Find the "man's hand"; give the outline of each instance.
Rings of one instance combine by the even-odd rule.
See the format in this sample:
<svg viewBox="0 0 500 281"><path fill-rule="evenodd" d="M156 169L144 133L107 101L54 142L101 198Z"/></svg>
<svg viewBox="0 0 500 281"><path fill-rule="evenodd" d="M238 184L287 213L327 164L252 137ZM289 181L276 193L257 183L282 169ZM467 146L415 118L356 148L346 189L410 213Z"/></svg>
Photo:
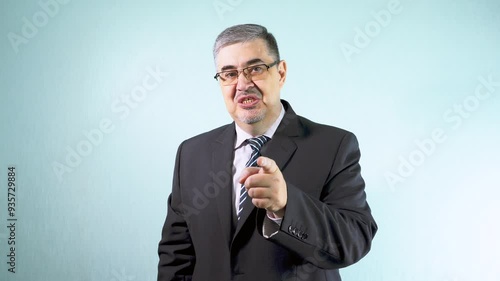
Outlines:
<svg viewBox="0 0 500 281"><path fill-rule="evenodd" d="M276 218L283 218L284 213L287 202L287 190L286 183L281 172L274 160L266 157L259 157L256 164L260 167L249 167L244 170L243 171L239 182L244 185L247 190L248 194L252 199L252 203L259 208L265 209L273 214Z"/></svg>

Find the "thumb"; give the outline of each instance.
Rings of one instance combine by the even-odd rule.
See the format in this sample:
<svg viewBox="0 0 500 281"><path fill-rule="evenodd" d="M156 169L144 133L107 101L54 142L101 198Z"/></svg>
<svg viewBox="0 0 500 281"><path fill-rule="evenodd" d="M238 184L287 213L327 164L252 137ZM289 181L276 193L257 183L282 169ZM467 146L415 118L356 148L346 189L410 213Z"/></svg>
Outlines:
<svg viewBox="0 0 500 281"><path fill-rule="evenodd" d="M258 167L246 167L242 172L240 176L239 182L240 184L244 184L244 183L249 176L259 173L260 168Z"/></svg>

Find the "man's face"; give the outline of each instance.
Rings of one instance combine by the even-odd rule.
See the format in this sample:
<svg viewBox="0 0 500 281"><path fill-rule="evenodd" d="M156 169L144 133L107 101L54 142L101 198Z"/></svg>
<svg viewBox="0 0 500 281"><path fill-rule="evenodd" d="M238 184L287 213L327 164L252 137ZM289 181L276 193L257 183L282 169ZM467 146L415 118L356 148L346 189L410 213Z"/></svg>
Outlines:
<svg viewBox="0 0 500 281"><path fill-rule="evenodd" d="M243 73L238 76L236 84L225 86L221 84L221 88L226 107L229 113L233 119L240 127L245 128L249 126L261 127L265 128L270 126L276 119L279 115L281 109L280 96L280 90L285 81L286 75L286 63L282 61L268 69L264 79L255 81L248 80ZM242 69L253 65L264 64L268 65L272 64L275 60L269 53L265 41L261 39L257 39L248 42L238 43L224 47L219 52L216 58L217 72L234 69Z"/></svg>

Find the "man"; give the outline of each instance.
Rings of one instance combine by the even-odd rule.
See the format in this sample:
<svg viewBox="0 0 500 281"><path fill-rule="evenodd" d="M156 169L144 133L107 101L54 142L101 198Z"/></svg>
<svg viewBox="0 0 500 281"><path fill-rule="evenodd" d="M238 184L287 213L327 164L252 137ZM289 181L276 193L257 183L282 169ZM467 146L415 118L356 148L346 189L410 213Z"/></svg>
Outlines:
<svg viewBox="0 0 500 281"><path fill-rule="evenodd" d="M217 70L215 77L219 82L227 109L234 122L187 140L180 145L176 159L172 191L168 201L168 212L159 246L158 280L212 280L216 281L235 280L341 280L338 269L355 263L368 253L377 228L367 203L359 162L360 154L357 141L353 134L342 129L314 123L294 113L289 103L280 99L280 90L286 81L287 65L280 57L275 37L262 26L248 24L229 27L216 38L213 52Z"/></svg>

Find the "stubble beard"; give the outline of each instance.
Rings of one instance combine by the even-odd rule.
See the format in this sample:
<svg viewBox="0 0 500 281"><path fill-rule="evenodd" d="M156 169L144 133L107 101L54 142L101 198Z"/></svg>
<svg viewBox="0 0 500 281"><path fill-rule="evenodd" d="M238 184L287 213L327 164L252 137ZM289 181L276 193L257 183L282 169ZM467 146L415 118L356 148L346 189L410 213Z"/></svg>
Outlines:
<svg viewBox="0 0 500 281"><path fill-rule="evenodd" d="M242 123L249 124L254 124L263 120L265 116L265 109L260 110L256 108L252 108L254 109L249 109L238 117L238 118Z"/></svg>

